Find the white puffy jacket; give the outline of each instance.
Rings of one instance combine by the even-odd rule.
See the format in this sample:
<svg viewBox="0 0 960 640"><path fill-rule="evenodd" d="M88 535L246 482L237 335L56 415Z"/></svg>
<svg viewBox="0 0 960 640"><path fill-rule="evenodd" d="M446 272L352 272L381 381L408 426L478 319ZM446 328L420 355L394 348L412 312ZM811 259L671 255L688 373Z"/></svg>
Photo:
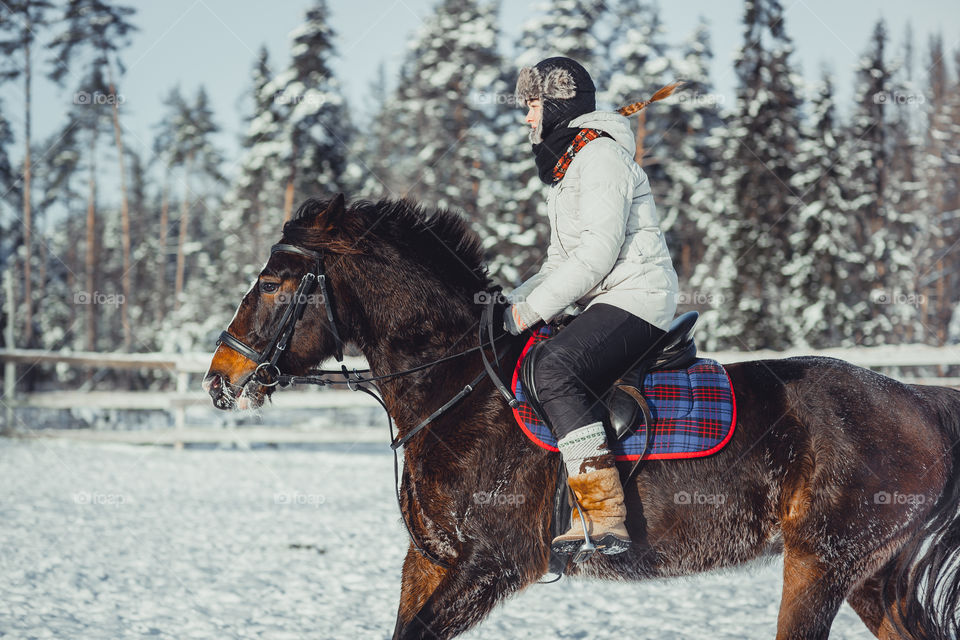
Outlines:
<svg viewBox="0 0 960 640"><path fill-rule="evenodd" d="M631 312L663 330L668 328L675 314L678 280L659 222L649 182L644 171L634 160L635 139L627 118L615 112L595 111L573 119L568 126L601 129L614 138L598 138L588 143L576 154L562 180L550 187L547 197L547 210L551 231L547 257L539 272L509 294L510 301L526 300L544 320L549 321L573 304L576 309L585 309L596 303L607 303Z"/></svg>

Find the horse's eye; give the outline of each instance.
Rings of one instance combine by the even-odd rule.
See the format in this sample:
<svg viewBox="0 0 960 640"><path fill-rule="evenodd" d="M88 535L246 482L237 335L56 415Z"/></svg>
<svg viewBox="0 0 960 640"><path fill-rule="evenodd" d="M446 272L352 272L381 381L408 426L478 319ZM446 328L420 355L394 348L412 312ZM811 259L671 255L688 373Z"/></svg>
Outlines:
<svg viewBox="0 0 960 640"><path fill-rule="evenodd" d="M279 289L279 284L274 282L261 282L260 287L261 291L265 293L274 293Z"/></svg>

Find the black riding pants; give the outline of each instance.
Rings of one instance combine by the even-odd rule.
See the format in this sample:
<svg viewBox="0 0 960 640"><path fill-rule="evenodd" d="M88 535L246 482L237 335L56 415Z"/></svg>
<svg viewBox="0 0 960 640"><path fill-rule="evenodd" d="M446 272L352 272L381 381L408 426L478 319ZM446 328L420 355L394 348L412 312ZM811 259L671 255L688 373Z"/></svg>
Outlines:
<svg viewBox="0 0 960 640"><path fill-rule="evenodd" d="M553 428L554 435L559 439L576 429L603 420L605 409L599 397L615 381L646 356L648 349L666 333L636 315L612 305L597 303L577 316L552 337L541 344L537 349L542 349L534 374L539 400Z"/></svg>

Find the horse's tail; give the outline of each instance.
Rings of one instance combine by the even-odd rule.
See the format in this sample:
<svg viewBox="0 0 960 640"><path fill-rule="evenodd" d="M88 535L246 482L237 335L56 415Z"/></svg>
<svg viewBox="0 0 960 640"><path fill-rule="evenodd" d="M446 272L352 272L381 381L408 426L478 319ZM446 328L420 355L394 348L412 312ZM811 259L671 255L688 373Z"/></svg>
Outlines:
<svg viewBox="0 0 960 640"><path fill-rule="evenodd" d="M946 486L925 523L901 551L889 580L882 590L884 610L888 619L894 621L899 635L919 640L960 638L960 391L945 387L915 386L931 404L939 418L940 427L947 439L952 463ZM896 605L896 612L890 611Z"/></svg>

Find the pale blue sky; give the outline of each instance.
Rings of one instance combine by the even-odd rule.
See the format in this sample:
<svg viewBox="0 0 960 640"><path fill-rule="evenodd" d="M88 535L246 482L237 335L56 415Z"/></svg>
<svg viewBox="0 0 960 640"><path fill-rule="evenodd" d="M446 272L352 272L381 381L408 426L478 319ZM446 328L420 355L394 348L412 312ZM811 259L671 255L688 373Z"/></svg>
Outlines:
<svg viewBox="0 0 960 640"><path fill-rule="evenodd" d="M125 99L122 112L128 143L145 152L150 148L154 125L162 115L161 97L177 82L185 93L192 94L201 83L207 87L222 129L221 142L233 161L245 103L241 99L250 82L250 69L261 42L269 48L274 69L280 69L288 60L288 33L297 25L310 1L238 2L234 0L127 1L138 9L135 20L140 29L123 58L129 70L120 87ZM900 52L906 22L913 26L917 51L915 66L923 85L928 35L938 30L943 36L951 68L960 42L960 5L954 0L874 0L868 3L830 0L782 0L786 10L786 28L796 47L795 61L807 79L815 80L823 63L831 65L836 74L840 101L851 99L852 68L866 44L876 18L883 16L893 37L893 53ZM407 40L434 4L436 0L329 0L339 56L333 65L362 124L369 84L381 60L393 76ZM733 73L731 60L742 39L740 0L687 0L662 3L662 15L670 43L683 42L701 14L710 22L715 54L713 77L719 93L732 105ZM75 80L62 90L41 78L35 87L34 129L39 138L64 124L65 100L69 102ZM525 2L502 2L501 22L506 44L512 43L536 8ZM4 105L19 136L22 124L20 87L8 87L3 90Z"/></svg>

